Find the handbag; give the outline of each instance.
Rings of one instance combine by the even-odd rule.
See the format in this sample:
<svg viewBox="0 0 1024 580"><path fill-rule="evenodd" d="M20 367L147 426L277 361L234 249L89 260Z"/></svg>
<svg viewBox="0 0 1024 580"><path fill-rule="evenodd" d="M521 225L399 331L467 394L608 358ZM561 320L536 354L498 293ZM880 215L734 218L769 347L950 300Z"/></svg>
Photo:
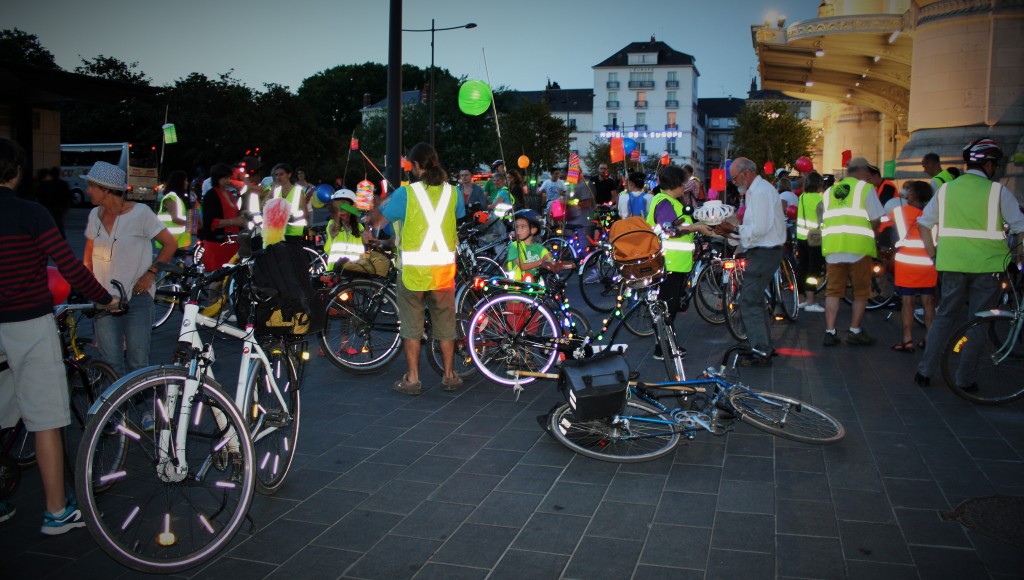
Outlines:
<svg viewBox="0 0 1024 580"><path fill-rule="evenodd" d="M819 228L811 228L808 232L807 240L808 246L813 247L822 247L822 230Z"/></svg>

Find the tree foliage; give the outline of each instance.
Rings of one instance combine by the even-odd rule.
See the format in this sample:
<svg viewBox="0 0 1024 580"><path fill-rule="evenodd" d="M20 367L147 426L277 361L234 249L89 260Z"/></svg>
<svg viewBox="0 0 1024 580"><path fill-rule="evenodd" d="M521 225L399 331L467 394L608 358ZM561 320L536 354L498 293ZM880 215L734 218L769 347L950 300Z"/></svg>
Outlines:
<svg viewBox="0 0 1024 580"><path fill-rule="evenodd" d="M809 155L812 142L810 129L799 119L795 116L789 105L781 100L748 103L738 115L734 141L737 154L751 159L759 168L767 161L773 161L777 167L792 165L798 157Z"/></svg>
<svg viewBox="0 0 1024 580"><path fill-rule="evenodd" d="M26 33L17 28L0 30L0 61L5 61L34 66L40 68L55 70L60 70L52 53L41 45L36 35Z"/></svg>

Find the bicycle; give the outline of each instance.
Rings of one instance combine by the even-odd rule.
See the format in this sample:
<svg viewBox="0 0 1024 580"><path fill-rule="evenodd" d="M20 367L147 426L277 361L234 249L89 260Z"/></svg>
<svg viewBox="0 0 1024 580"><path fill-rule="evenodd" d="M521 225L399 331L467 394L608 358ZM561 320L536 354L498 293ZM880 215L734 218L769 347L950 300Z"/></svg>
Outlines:
<svg viewBox="0 0 1024 580"><path fill-rule="evenodd" d="M607 417L583 420L577 419L573 405L570 401L556 406L547 417L546 429L564 446L584 456L604 461L627 463L653 460L670 454L683 438L692 440L700 429L719 437L729 432L733 421L745 422L768 433L804 443L819 444L834 444L846 436L843 424L820 408L788 396L752 389L738 382L738 376L732 377L738 357L763 354L737 344L726 352L719 368L709 367L696 379L653 383L631 381L625 385L622 411ZM540 378L560 378L558 374L536 373L519 373ZM667 406L662 401L671 398L678 400L675 406Z"/></svg>
<svg viewBox="0 0 1024 580"><path fill-rule="evenodd" d="M791 262L784 256L773 275L773 280L765 290L765 308L770 320L778 306L784 319L793 322L799 315L799 294L795 272ZM730 333L736 340L743 341L747 338L744 324L738 306L739 296L742 290L743 276L746 264L746 258L724 261L723 268L726 277L724 297L727 311L726 324Z"/></svg>
<svg viewBox="0 0 1024 580"><path fill-rule="evenodd" d="M131 373L113 385L93 404L76 465L76 490L88 529L102 549L123 565L145 572L173 573L194 567L213 557L233 538L247 516L254 492L269 494L280 489L294 460L300 422L300 358L306 358L303 337L259 335L251 319L243 329L200 314L199 299L202 289L250 266L248 261L202 275L191 289L180 327L176 364L150 367ZM215 356L212 341L204 341L198 332L202 327L241 341L242 356L233 399L211 374ZM141 428L142 401L151 396L156 428L149 434ZM109 433L120 434L121 463L111 464L104 444ZM249 299L252 309L272 291L251 287Z"/></svg>

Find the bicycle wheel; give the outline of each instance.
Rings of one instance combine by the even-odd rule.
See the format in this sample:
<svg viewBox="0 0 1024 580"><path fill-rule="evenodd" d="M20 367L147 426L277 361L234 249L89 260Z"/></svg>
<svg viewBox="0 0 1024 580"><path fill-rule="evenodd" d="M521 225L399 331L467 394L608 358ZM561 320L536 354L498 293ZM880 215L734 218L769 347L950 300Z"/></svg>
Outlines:
<svg viewBox="0 0 1024 580"><path fill-rule="evenodd" d="M608 250L599 248L583 259L580 269L579 283L582 296L587 305L596 311L602 313L610 312L614 309L618 295L621 278L618 266L614 262Z"/></svg>
<svg viewBox="0 0 1024 580"><path fill-rule="evenodd" d="M15 439L11 446L9 454L16 462L18 466L23 468L32 466L36 464L35 441L35 434L28 431L23 425L17 429L4 429L2 432L4 437L14 437ZM0 441L5 447L7 443L6 438Z"/></svg>
<svg viewBox="0 0 1024 580"><path fill-rule="evenodd" d="M788 321L795 321L800 313L799 307L800 297L796 275L790 260L784 258L781 263L774 280L776 294L778 303L781 307L783 315Z"/></svg>
<svg viewBox="0 0 1024 580"><path fill-rule="evenodd" d="M887 270L884 263L876 258L872 258L871 294L867 300L866 310L873 310L889 306L898 300L892 273ZM852 305L853 297L853 286L848 283L844 302Z"/></svg>
<svg viewBox="0 0 1024 580"><path fill-rule="evenodd" d="M972 319L954 333L945 348L942 360L943 377L947 385L959 396L974 403L986 405L996 405L1008 403L1024 397L1024 339L1012 316L998 316Z"/></svg>
<svg viewBox="0 0 1024 580"><path fill-rule="evenodd" d="M631 463L653 460L671 453L680 440L680 429L672 419L650 404L630 398L627 402L625 411L618 417L584 421L576 419L572 409L568 403L564 403L551 412L548 419L548 429L555 439L571 450L587 457L608 462Z"/></svg>
<svg viewBox="0 0 1024 580"><path fill-rule="evenodd" d="M171 316L176 308L180 303L178 295L181 291L181 285L178 277L162 272L160 276L155 283L156 290L154 299L152 328L157 328L164 324Z"/></svg>
<svg viewBox="0 0 1024 580"><path fill-rule="evenodd" d="M477 255L475 259L477 264L476 269L476 275L487 277L505 277L505 273L503 267L496 261L490 257Z"/></svg>
<svg viewBox="0 0 1024 580"><path fill-rule="evenodd" d="M112 366L100 360L88 358L79 361L65 361L68 378L71 412L71 423L63 429L66 459L68 465L73 465L88 422L88 412L95 399L117 380L118 376Z"/></svg>
<svg viewBox="0 0 1024 580"><path fill-rule="evenodd" d="M696 309L699 316L708 323L716 325L724 324L726 320L724 291L720 282L722 273L721 266L713 263L702 271L698 277L694 291L695 295L694 300Z"/></svg>
<svg viewBox="0 0 1024 580"><path fill-rule="evenodd" d="M576 262L576 256L570 244L563 239L558 237L548 239L543 242L543 246L550 252L553 260L564 262ZM575 270L567 268L560 271L557 275L562 281L567 281Z"/></svg>
<svg viewBox="0 0 1024 580"><path fill-rule="evenodd" d="M642 305L635 309L632 314L623 319L623 323L629 332L638 337L648 337L655 334L654 322L650 310ZM622 313L628 313L636 302L642 299L642 291L633 291L629 297L625 298L622 307Z"/></svg>
<svg viewBox="0 0 1024 580"><path fill-rule="evenodd" d="M311 276L319 276L324 274L328 269L327 259L325 254L315 249L303 246L303 248L307 254L309 261L308 271Z"/></svg>
<svg viewBox="0 0 1024 580"><path fill-rule="evenodd" d="M383 281L372 279L356 279L340 286L333 291L327 305L325 327L318 335L321 353L339 368L358 374L369 373L386 365L397 357L401 349L400 326L396 297Z"/></svg>
<svg viewBox="0 0 1024 580"><path fill-rule="evenodd" d="M471 357L478 370L494 383L511 386L517 382L509 372L514 370L545 372L555 363L558 353L553 340L561 335L554 316L545 306L525 296L508 294L497 296L483 302L472 316L467 337ZM535 378L521 378L518 384L530 384Z"/></svg>
<svg viewBox="0 0 1024 580"><path fill-rule="evenodd" d="M101 404L96 414L90 418L76 465L76 492L88 529L97 543L115 560L136 570L152 573L174 573L193 568L212 558L232 539L244 520L253 497L255 475L252 443L246 423L232 401L212 379L204 378L194 397L183 396L186 376L181 368L167 367L133 377ZM157 429L147 434L140 426L141 408L134 402L151 396L158 400ZM187 425L181 425L185 438L181 449L171 443L186 403L193 406ZM112 469L111 452L120 453L124 460Z"/></svg>
<svg viewBox="0 0 1024 580"><path fill-rule="evenodd" d="M591 326L587 317L578 309L570 307L566 312L569 319L569 328L563 328L563 334L567 335L569 330L573 331L574 336L581 337L588 336L591 332Z"/></svg>
<svg viewBox="0 0 1024 580"><path fill-rule="evenodd" d="M251 363L246 389L245 409L254 448L256 479L255 490L262 495L271 495L279 489L288 473L295 455L300 423L301 402L298 376L294 362L283 344L277 343L264 346L270 365L269 369L257 360Z"/></svg>
<svg viewBox="0 0 1024 580"><path fill-rule="evenodd" d="M725 311L725 319L727 328L730 334L738 341L746 341L746 333L739 307L738 301L740 296L741 286L740 276L735 271L728 278L724 289Z"/></svg>
<svg viewBox="0 0 1024 580"><path fill-rule="evenodd" d="M839 421L824 411L812 405L790 397L762 391L747 390L736 388L727 398L741 420L769 433L800 442L815 444L831 444L839 441L845 436L845 428Z"/></svg>

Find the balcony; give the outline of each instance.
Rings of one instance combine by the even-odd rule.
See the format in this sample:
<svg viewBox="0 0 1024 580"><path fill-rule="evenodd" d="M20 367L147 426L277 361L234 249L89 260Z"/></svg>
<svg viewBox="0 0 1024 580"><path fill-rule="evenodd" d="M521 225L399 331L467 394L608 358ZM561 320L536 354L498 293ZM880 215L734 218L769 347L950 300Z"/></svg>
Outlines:
<svg viewBox="0 0 1024 580"><path fill-rule="evenodd" d="M620 128L620 126L616 124L608 124L604 125L604 130L607 131L618 131Z"/></svg>
<svg viewBox="0 0 1024 580"><path fill-rule="evenodd" d="M634 125L634 130L637 131L647 131L648 129L648 125L646 124L638 124Z"/></svg>
<svg viewBox="0 0 1024 580"><path fill-rule="evenodd" d="M649 81L632 81L632 80L628 82L628 88L633 89L652 89L656 86L653 80Z"/></svg>
<svg viewBox="0 0 1024 580"><path fill-rule="evenodd" d="M634 108L640 109L644 109L648 108L648 101L644 100L640 101L634 101Z"/></svg>
<svg viewBox="0 0 1024 580"><path fill-rule="evenodd" d="M620 102L617 100L609 100L611 101L606 101L606 108L612 109L616 109L620 107Z"/></svg>
<svg viewBox="0 0 1024 580"><path fill-rule="evenodd" d="M679 101L677 100L666 100L665 103L665 107L671 109L675 109L679 108Z"/></svg>
<svg viewBox="0 0 1024 580"><path fill-rule="evenodd" d="M606 88L612 89L616 89L620 87L620 82L618 81L607 81L606 84Z"/></svg>
<svg viewBox="0 0 1024 580"><path fill-rule="evenodd" d="M680 86L678 80L667 80L665 83L665 87L668 88L677 88Z"/></svg>
<svg viewBox="0 0 1024 580"><path fill-rule="evenodd" d="M666 124L665 125L665 129L668 130L678 130L678 124L676 123L668 123Z"/></svg>

